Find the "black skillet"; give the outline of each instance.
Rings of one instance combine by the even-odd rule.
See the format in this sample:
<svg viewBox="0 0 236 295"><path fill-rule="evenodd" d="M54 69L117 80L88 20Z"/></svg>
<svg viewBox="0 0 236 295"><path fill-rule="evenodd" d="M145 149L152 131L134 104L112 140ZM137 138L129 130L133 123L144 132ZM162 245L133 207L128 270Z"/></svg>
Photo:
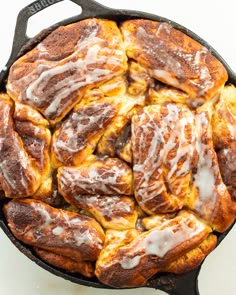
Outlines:
<svg viewBox="0 0 236 295"><path fill-rule="evenodd" d="M118 23L127 19L140 18L167 22L177 29L188 35L210 50L212 54L222 62L228 72L229 78L228 82L236 85L236 75L217 52L205 41L195 34L186 28L168 19L155 15L147 13L127 10L113 9L104 6L92 0L70 0L80 6L82 10L81 14L60 22L43 31L31 40L26 36L26 32L28 19L33 15L46 8L64 0L39 0L32 3L21 10L17 18L16 26L11 55L5 67L0 73L0 91L5 91L5 82L10 67L17 58L31 49L57 27L61 25L65 25L86 18L95 17L115 20ZM145 287L153 288L162 290L166 292L170 295L200 295L198 288L198 276L202 265L185 274L179 275L162 273L158 274L148 281ZM104 285L94 278L90 279L86 278L79 274L71 274L51 266L47 264L34 255L30 247L20 242L13 236L8 227L2 212L2 208L6 200L0 198L0 226L11 241L17 248L29 258L43 268L52 273L63 278L78 284L88 286L99 288L110 289L110 287ZM233 224L224 234L218 234L218 246L232 228Z"/></svg>

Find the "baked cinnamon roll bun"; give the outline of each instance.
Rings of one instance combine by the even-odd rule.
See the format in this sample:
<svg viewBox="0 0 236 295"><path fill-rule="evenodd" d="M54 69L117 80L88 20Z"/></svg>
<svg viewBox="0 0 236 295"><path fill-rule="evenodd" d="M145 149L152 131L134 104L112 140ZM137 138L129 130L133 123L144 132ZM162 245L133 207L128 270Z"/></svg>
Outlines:
<svg viewBox="0 0 236 295"><path fill-rule="evenodd" d="M199 43L166 23L140 19L134 19L119 23L108 20L94 18L59 27L42 40L37 46L18 59L11 67L6 86L6 93L0 93L0 199L4 203L3 212L10 229L17 239L28 246L34 254L47 263L67 272L78 273L89 278L94 276L102 283L117 288L123 288L144 286L149 279L159 272L183 273L196 268L216 246L218 233L222 233L232 225L236 216L236 97L236 87L227 83L227 72L221 62Z"/></svg>

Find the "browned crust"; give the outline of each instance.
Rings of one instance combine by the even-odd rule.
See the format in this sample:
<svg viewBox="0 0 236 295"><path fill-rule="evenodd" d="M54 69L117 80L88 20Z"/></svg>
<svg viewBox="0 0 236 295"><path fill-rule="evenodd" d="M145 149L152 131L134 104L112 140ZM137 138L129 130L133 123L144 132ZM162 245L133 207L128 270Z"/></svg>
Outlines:
<svg viewBox="0 0 236 295"><path fill-rule="evenodd" d="M59 129L56 130L53 135L51 152L54 166L68 165L69 166L85 162L89 155L93 153L99 140L108 126L114 119L117 113L117 107L111 103L104 101L100 101L91 103L84 106L78 106L70 115L68 119L63 122Z"/></svg>
<svg viewBox="0 0 236 295"><path fill-rule="evenodd" d="M86 89L91 88L116 76L123 73L127 68L125 52L121 46L122 42L122 38L119 30L115 22L106 20L92 19L87 19L76 23L65 26L61 26L48 35L39 45L17 60L10 69L7 86L8 93L14 100L31 105L38 110L53 124L59 121L72 109L74 105L80 101ZM81 61L86 60L83 65L84 69L82 73L79 65L75 63L81 63ZM67 94L63 92L68 85L68 79L72 85L67 90ZM87 74L88 80L84 79Z"/></svg>
<svg viewBox="0 0 236 295"><path fill-rule="evenodd" d="M199 265L201 264L201 263L206 257L209 253L213 251L216 246L217 242L217 238L214 234L210 234L199 246L188 252L184 255L180 257L179 258L168 265L166 267L163 271L168 272L179 274L187 272L193 269Z"/></svg>
<svg viewBox="0 0 236 295"><path fill-rule="evenodd" d="M68 257L61 255L42 249L35 247L34 246L34 250L37 255L43 260L50 264L67 271L71 273L80 273L86 277L90 278L94 276L94 265L92 262L84 261L76 261Z"/></svg>
<svg viewBox="0 0 236 295"><path fill-rule="evenodd" d="M70 258L71 257L77 261L82 261L86 260L91 261L95 261L99 254L103 244L104 236L103 230L100 226L94 219L71 212L60 209L56 209L38 200L26 199L10 201L7 205L4 206L4 213L10 228L14 235L21 241L27 244L65 256Z"/></svg>
<svg viewBox="0 0 236 295"><path fill-rule="evenodd" d="M130 167L124 162L117 158L106 158L103 160L97 160L90 162L86 162L82 165L75 167L60 167L58 170L58 184L59 192L66 198L71 196L75 196L81 194L87 194L92 195L96 194L109 195L133 195L132 171Z"/></svg>
<svg viewBox="0 0 236 295"><path fill-rule="evenodd" d="M209 227L203 225L202 229L195 236L190 239L186 239L178 245L170 249L163 257L159 257L153 253L154 254L148 254L147 249L151 243L146 243L142 244L145 239L149 239L153 231L162 228L164 231L165 226L169 227L170 226L177 225L176 232L180 226L182 217L187 226L188 220L188 212L182 212L178 216L168 221L168 225L162 225L156 227L149 231L142 233L134 238L126 244L116 248L107 249L110 253L108 257L103 256L103 253L109 245L105 245L104 249L101 253L97 261L95 273L102 282L113 287L125 287L144 286L151 277L158 272L165 270L166 266L191 250L195 248L205 240L211 231ZM154 242L158 248L158 243L164 242L157 239L152 241ZM123 267L124 259L128 260L127 264ZM201 260L202 256L197 259ZM166 242L169 242L167 238Z"/></svg>
<svg viewBox="0 0 236 295"><path fill-rule="evenodd" d="M140 19L126 21L122 24L121 29L125 41L127 45L127 53L129 57L135 59L143 66L150 70L151 76L169 85L174 86L184 91L189 94L191 98L201 97L207 100L211 98L215 95L228 79L227 73L223 65L207 50L197 42L180 31L175 29L167 23L162 23L154 21Z"/></svg>
<svg viewBox="0 0 236 295"><path fill-rule="evenodd" d="M7 95L0 95L0 126L1 124L0 133L1 140L0 155L0 182L6 196L13 198L30 196L32 194L37 190L41 182L40 170L37 166L26 151L22 140L18 133L14 129L14 122L12 118L13 114L13 103ZM44 162L43 168L45 168L45 164Z"/></svg>
<svg viewBox="0 0 236 295"><path fill-rule="evenodd" d="M193 114L183 105L174 104L167 104L151 105L146 107L132 118L132 142L133 164L134 177L135 197L141 208L150 215L176 211L182 208L186 202L190 181L191 163L194 159L190 159L189 168L184 170L183 175L178 176L178 170L180 170L189 156L186 151L179 159L178 154L183 149L191 151L193 140L193 132L192 128L193 120ZM175 171L171 172L172 167L171 163L175 156L178 160L175 164ZM184 126L179 123L183 118L187 120ZM185 135L184 141L180 142L181 133Z"/></svg>
<svg viewBox="0 0 236 295"><path fill-rule="evenodd" d="M138 215L136 211L135 204L133 198L123 195L78 195L68 194L65 199L71 204L80 209L86 210L92 214L99 222L105 229L111 229L124 230L130 228L134 228L137 220Z"/></svg>

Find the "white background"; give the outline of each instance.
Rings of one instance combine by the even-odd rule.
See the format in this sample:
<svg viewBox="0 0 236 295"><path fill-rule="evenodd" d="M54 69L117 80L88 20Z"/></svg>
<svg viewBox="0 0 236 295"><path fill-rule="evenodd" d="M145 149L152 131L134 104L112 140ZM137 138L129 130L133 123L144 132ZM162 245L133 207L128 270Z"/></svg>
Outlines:
<svg viewBox="0 0 236 295"><path fill-rule="evenodd" d="M99 2L105 5L116 8L123 8L139 10L154 13L169 18L187 27L209 42L224 58L234 71L236 71L236 33L235 0L200 0L196 1L182 0L99 0ZM82 295L114 295L122 293L122 295L130 295L134 293L140 295L145 291L145 295L160 295L165 293L150 289L143 289L119 291L101 290L85 287L74 284L52 275L41 269L22 254L12 245L0 229L0 295L75 295L79 294ZM199 280L200 295L232 295L236 294L236 226L223 242L206 260L202 269ZM6 64L11 48L12 41L16 17L21 8L31 3L29 0L0 0L0 69ZM42 29L66 17L76 14L77 8L67 0L47 9L38 15L30 18L28 33L32 35Z"/></svg>

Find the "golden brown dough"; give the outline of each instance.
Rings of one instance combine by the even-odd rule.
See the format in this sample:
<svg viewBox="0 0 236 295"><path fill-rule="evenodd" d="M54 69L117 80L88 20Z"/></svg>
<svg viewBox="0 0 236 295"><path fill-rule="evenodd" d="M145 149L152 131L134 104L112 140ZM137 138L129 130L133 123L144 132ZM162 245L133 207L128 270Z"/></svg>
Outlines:
<svg viewBox="0 0 236 295"><path fill-rule="evenodd" d="M68 257L61 255L42 249L35 247L34 248L35 253L40 257L40 258L48 263L57 267L65 270L72 273L80 273L86 277L90 278L94 276L94 263L87 261L79 261L79 262Z"/></svg>
<svg viewBox="0 0 236 295"><path fill-rule="evenodd" d="M194 130L194 115L183 105L179 105L171 103L155 105L145 107L143 111L133 117L132 122L132 142L133 162L135 197L141 208L149 214L156 214L176 211L182 208L191 194L189 185L191 178L191 170L194 160L194 151L193 144L196 140Z"/></svg>
<svg viewBox="0 0 236 295"><path fill-rule="evenodd" d="M78 22L57 28L31 50L16 61L10 69L6 87L8 94L0 94L0 196L6 221L15 238L30 246L39 258L62 271L80 274L116 288L143 287L152 276L159 272L183 273L191 270L199 265L217 244L217 235L211 231L222 233L233 224L236 214L236 91L235 85L225 84L228 78L226 69L206 48L167 23L141 19L133 19L118 23L103 19L85 19Z"/></svg>
<svg viewBox="0 0 236 295"><path fill-rule="evenodd" d="M110 157L114 157L116 153L116 145L119 138L126 127L130 122L133 115L138 112L138 110L142 108L145 104L145 96L139 95L141 96L133 96L126 94L121 96L113 97L114 101L119 102L120 107L117 115L114 119L112 123L107 128L97 146L97 153L101 155L109 155Z"/></svg>
<svg viewBox="0 0 236 295"><path fill-rule="evenodd" d="M211 251L215 248L217 241L217 237L211 233L207 238L196 247L174 261L166 265L162 271L166 272L179 273L184 273L198 266ZM142 224L144 225L145 229L150 230L158 226L159 227L164 223L171 219L175 218L177 214L175 213L169 214L155 215L148 217L142 218Z"/></svg>
<svg viewBox="0 0 236 295"><path fill-rule="evenodd" d="M67 204L64 198L59 194L58 190L57 181L57 176L56 178L57 171L55 170L56 171L51 171L51 173L48 177L43 180L39 188L36 192L31 198L36 199L44 202L56 208L63 208Z"/></svg>
<svg viewBox="0 0 236 295"><path fill-rule="evenodd" d="M128 163L132 163L133 157L131 143L131 121L130 124L127 124L122 131L116 142L116 153L119 157L121 159L127 162Z"/></svg>
<svg viewBox="0 0 236 295"><path fill-rule="evenodd" d="M162 214L147 216L143 216L142 220L142 224L146 230L150 230L156 227L156 226L160 226L165 222L177 216L177 213L165 213L167 214Z"/></svg>
<svg viewBox="0 0 236 295"><path fill-rule="evenodd" d="M68 194L65 198L67 202L72 204L78 208L83 209L91 213L99 222L104 228L109 229L126 230L124 229L134 228L137 220L138 215L135 208L135 204L133 199L129 197L121 195L112 195L108 196L104 195L78 195Z"/></svg>
<svg viewBox="0 0 236 295"><path fill-rule="evenodd" d="M90 89L119 75L125 72L127 68L127 60L122 42L122 36L115 22L106 20L94 19L88 19L65 26L61 26L54 31L32 50L16 61L12 67L8 78L7 89L9 95L15 100L32 106L38 110L53 124L61 120L81 99L86 89Z"/></svg>
<svg viewBox="0 0 236 295"><path fill-rule="evenodd" d="M85 106L93 102L100 101L104 100L104 94L100 88L93 88L95 89L87 90L85 93L82 99L79 104L79 106Z"/></svg>
<svg viewBox="0 0 236 295"><path fill-rule="evenodd" d="M200 98L207 100L211 99L222 87L227 80L228 76L226 71L222 64L205 48L197 42L180 31L173 28L170 24L163 22L159 22L141 19L125 21L121 26L121 30L127 47L127 55L135 60L142 66L148 69L152 77L162 82L180 89L186 92L192 99L194 104Z"/></svg>
<svg viewBox="0 0 236 295"><path fill-rule="evenodd" d="M213 137L214 145L217 150L217 154L222 178L228 189L234 201L236 201L236 127L236 90L235 86L230 84L225 87L221 93L218 103L216 105L212 118L212 123Z"/></svg>
<svg viewBox="0 0 236 295"><path fill-rule="evenodd" d="M236 130L235 126L236 122L236 89L234 85L227 85L222 91L220 95L219 100L216 105L214 111L212 115L212 125L214 145L217 150L224 148L228 148L231 145L235 143L236 137Z"/></svg>
<svg viewBox="0 0 236 295"><path fill-rule="evenodd" d="M56 254L71 258L76 261L95 261L97 258L102 248L104 239L104 234L100 225L92 218L60 209L56 209L40 201L29 199L22 199L11 201L4 206L4 213L11 230L17 239L27 244L50 251Z"/></svg>
<svg viewBox="0 0 236 295"><path fill-rule="evenodd" d="M216 153L213 146L211 122L212 113L211 106L205 105L198 109L196 116L196 132L197 136L196 149L198 156L198 160L193 170L193 185L198 191L194 193L194 198L188 203L189 207L194 210L212 226L216 231L223 232L230 226L235 218L236 210L236 203L233 202L225 184L222 179L220 171Z"/></svg>
<svg viewBox="0 0 236 295"><path fill-rule="evenodd" d="M163 103L172 102L190 105L191 106L192 101L186 93L176 88L159 83L154 87L149 88L148 99L147 98L148 104L158 104Z"/></svg>
<svg viewBox="0 0 236 295"><path fill-rule="evenodd" d="M105 101L94 102L84 105L78 105L66 121L63 122L59 129L56 130L53 136L52 143L52 148L51 150L53 163L55 167L63 165L77 165L86 160L88 156L92 154L95 149L98 142L107 127L114 119L118 112L118 106L113 100L109 101Z"/></svg>
<svg viewBox="0 0 236 295"><path fill-rule="evenodd" d="M123 76L119 76L109 81L104 83L105 84L100 85L99 89L103 92L104 95L109 97L109 96L113 97L114 96L124 95L126 93L127 87L127 82L125 77Z"/></svg>
<svg viewBox="0 0 236 295"><path fill-rule="evenodd" d="M29 106L20 104L16 102L13 116L15 124L14 126L15 130L20 136L26 151L31 158L35 167L39 172L41 176L41 183L38 189L33 195L33 197L39 199L43 200L52 194L52 184L51 169L49 152L51 143L51 134L48 128L49 124L48 121L43 118L41 114Z"/></svg>
<svg viewBox="0 0 236 295"><path fill-rule="evenodd" d="M211 234L196 248L195 248L179 258L168 265L166 267L163 271L168 272L179 274L187 272L193 269L199 265L211 251L213 251L215 247L217 242L217 238L215 235Z"/></svg>
<svg viewBox="0 0 236 295"><path fill-rule="evenodd" d="M206 239L212 230L189 212L181 211L178 216L165 222L158 226L146 232L139 234L133 234L128 240L125 235L118 236L118 244L116 247L116 238L110 239L110 244L105 241L105 245L97 261L95 273L101 282L114 287L128 287L141 286L145 285L146 281L159 271L164 270L166 266L172 261L188 252L190 250L196 247Z"/></svg>
<svg viewBox="0 0 236 295"><path fill-rule="evenodd" d="M131 143L131 139L129 138L125 144L121 146L118 147L116 151L116 152L119 157L120 158L128 163L132 163L133 156L132 153Z"/></svg>
<svg viewBox="0 0 236 295"><path fill-rule="evenodd" d="M149 85L153 83L153 82L148 72L148 70L143 67L138 63L134 61L130 61L128 71L128 83L129 81L128 89L128 93L132 95L143 95L147 90Z"/></svg>
<svg viewBox="0 0 236 295"><path fill-rule="evenodd" d="M15 102L14 114L13 116L15 120L22 121L30 121L32 124L47 127L49 126L49 123L38 111L31 107L27 105L22 104L18 102Z"/></svg>
<svg viewBox="0 0 236 295"><path fill-rule="evenodd" d="M18 133L14 129L14 123L12 118L13 114L13 104L7 95L0 94L0 137L1 141L0 148L0 183L6 197L16 198L29 196L37 190L41 182L42 178L40 174L43 170L47 169L47 162L45 168L45 161L41 167L37 165L37 161L32 160L30 149L26 149L24 143ZM38 128L39 133L42 131L44 140L48 143L47 135L42 130L38 127L33 128L33 132ZM42 156L34 149L34 156L38 157ZM46 150L43 150L43 154L45 154Z"/></svg>
<svg viewBox="0 0 236 295"><path fill-rule="evenodd" d="M212 104L206 104L197 110L196 115L187 108L180 104L168 103L164 103L145 107L138 115L133 117L132 124L132 136L133 162L135 197L143 210L149 214L154 214L172 212L180 209L184 206L187 206L195 211L211 225L215 229L220 232L225 231L232 223L235 218L236 206L232 201L229 193L225 185L222 180L216 154L214 150L212 138L211 123Z"/></svg>
<svg viewBox="0 0 236 295"><path fill-rule="evenodd" d="M94 95L100 95L103 100L108 101L112 101L118 105L117 112L115 117L106 129L102 136L97 145L96 152L100 155L108 155L113 158L116 154L116 144L120 136L123 132L126 127L130 122L132 116L138 109L142 108L145 104L145 95L130 95L127 91L127 81L122 75L121 77L117 77L105 83L98 88L87 92L85 97L83 98L82 103L93 100Z"/></svg>
<svg viewBox="0 0 236 295"><path fill-rule="evenodd" d="M90 194L94 195L98 194L111 195L132 195L133 191L132 172L129 166L124 162L117 158L106 158L102 160L97 160L85 163L83 165L75 167L60 167L58 170L58 182L59 192L66 198L71 196L69 195L75 196L81 194Z"/></svg>
<svg viewBox="0 0 236 295"><path fill-rule="evenodd" d="M52 188L51 181L52 183L51 174L51 168L50 161L49 152L51 141L51 135L49 130L43 126L39 126L35 125L30 122L26 121L21 121L15 120L15 129L20 136L22 140L25 150L28 154L31 159L34 166L39 172L41 176L40 186L34 194L32 194L35 198L44 199L48 195L52 194Z"/></svg>
<svg viewBox="0 0 236 295"><path fill-rule="evenodd" d="M41 174L42 175L48 175L50 170L49 148L51 141L51 136L50 131L46 128L42 126L38 126L33 124L29 121L21 121L15 120L15 130L21 138L25 149L29 156L34 159L34 164Z"/></svg>

